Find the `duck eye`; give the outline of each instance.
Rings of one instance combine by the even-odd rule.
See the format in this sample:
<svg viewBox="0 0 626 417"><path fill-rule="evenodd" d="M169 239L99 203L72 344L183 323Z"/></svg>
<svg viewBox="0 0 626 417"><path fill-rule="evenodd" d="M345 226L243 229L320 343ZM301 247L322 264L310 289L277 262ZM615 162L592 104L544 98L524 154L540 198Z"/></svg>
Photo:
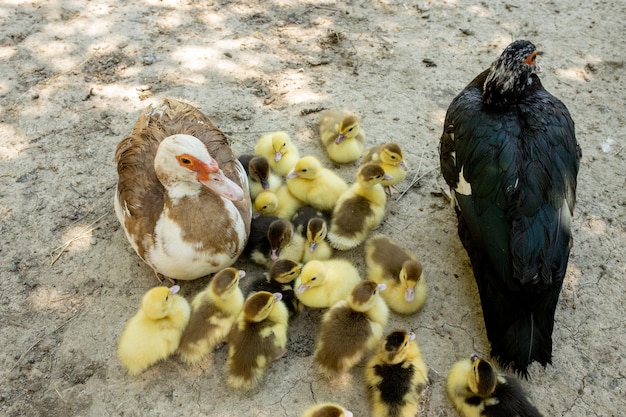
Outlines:
<svg viewBox="0 0 626 417"><path fill-rule="evenodd" d="M192 164L191 163L191 160L185 157L182 157L180 160L183 164L188 165Z"/></svg>

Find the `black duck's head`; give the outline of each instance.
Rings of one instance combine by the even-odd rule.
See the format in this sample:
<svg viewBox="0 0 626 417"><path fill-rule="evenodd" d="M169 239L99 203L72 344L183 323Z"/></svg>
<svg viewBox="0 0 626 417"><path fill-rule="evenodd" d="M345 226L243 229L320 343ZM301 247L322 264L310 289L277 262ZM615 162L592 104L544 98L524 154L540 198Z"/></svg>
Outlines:
<svg viewBox="0 0 626 417"><path fill-rule="evenodd" d="M500 56L491 66L488 74L483 86L483 99L485 103L495 105L506 105L513 104L518 101L527 87L531 84L532 80L531 75L539 71L539 67L535 64L536 54L536 48L531 42L524 40L516 40L505 48L503 52Z"/></svg>

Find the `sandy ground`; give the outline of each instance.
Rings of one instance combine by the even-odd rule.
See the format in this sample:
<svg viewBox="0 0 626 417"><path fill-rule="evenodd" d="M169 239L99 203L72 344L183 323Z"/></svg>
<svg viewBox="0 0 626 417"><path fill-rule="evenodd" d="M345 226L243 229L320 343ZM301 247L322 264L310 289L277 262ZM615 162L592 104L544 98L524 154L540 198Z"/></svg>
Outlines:
<svg viewBox="0 0 626 417"><path fill-rule="evenodd" d="M330 387L312 371L312 356L320 314L308 311L295 319L289 330L288 354L271 366L261 387L247 395L231 391L224 382L225 347L199 366L189 369L174 357L135 377L125 375L115 355L116 342L127 319L134 314L143 293L157 283L151 270L136 257L114 215L112 202L117 173L112 158L116 144L130 131L141 109L170 95L198 105L229 136L237 153L250 153L257 138L265 131L285 129L294 137L302 153L326 158L319 146L316 127L320 109L345 106L360 114L369 146L393 139L402 145L411 168L402 197L390 200L381 232L393 237L423 260L431 295L423 311L412 317L392 316L388 328L413 329L432 373L420 416L454 416L443 385L451 363L474 352L488 353L477 292L468 260L456 234L456 219L441 191L437 146L445 111L452 98L513 39L526 38L537 44L544 86L569 106L583 151L574 226L575 245L556 317L553 366L531 368L531 379L522 383L545 416L619 416L626 410L625 285L626 210L624 128L626 43L623 30L626 6L621 0L524 2L433 1L180 1L170 0L36 1L0 0L0 209L2 293L0 414L8 416L297 416L311 403L330 400L339 402L359 416L370 415L362 380L363 364L356 367L343 385ZM191 297L206 284L206 279L181 283L183 296ZM362 247L343 254L364 271ZM351 182L357 165L338 167L340 174ZM246 262L237 263L253 278L262 272Z"/></svg>

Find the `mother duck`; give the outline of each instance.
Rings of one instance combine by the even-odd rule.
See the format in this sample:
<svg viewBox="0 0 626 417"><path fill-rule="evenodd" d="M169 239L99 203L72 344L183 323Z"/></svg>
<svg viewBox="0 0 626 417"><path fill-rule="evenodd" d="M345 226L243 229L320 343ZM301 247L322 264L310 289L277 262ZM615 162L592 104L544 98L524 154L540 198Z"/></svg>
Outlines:
<svg viewBox="0 0 626 417"><path fill-rule="evenodd" d="M577 179L581 154L575 135L574 123L565 105L544 89L537 75L536 47L530 41L518 40L507 46L501 55L490 67L479 75L453 100L448 109L440 142L440 160L443 176L452 190L456 204L459 237L470 258L480 296L487 336L491 344L491 352L503 366L511 366L525 377L530 363L536 361L545 366L552 360L552 336L555 311L567 266L572 241L571 222L575 203Z"/></svg>
<svg viewBox="0 0 626 417"><path fill-rule="evenodd" d="M186 103L168 97L157 109L150 106L141 113L130 135L118 144L115 155L119 177L114 201L115 211L129 241L137 253L154 271L160 279L163 275L169 279L193 280L220 270L234 263L245 246L250 231L251 205L245 171L235 156L225 135L201 111Z"/></svg>

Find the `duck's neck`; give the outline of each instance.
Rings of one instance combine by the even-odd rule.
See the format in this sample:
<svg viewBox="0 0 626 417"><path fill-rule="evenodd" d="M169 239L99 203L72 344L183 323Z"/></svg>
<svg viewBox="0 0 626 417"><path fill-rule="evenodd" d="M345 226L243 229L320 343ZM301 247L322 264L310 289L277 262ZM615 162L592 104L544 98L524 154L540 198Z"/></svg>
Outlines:
<svg viewBox="0 0 626 417"><path fill-rule="evenodd" d="M166 194L169 199L175 204L181 199L186 197L193 198L199 196L203 186L198 183L186 181L181 181L170 184L163 184L166 190Z"/></svg>

